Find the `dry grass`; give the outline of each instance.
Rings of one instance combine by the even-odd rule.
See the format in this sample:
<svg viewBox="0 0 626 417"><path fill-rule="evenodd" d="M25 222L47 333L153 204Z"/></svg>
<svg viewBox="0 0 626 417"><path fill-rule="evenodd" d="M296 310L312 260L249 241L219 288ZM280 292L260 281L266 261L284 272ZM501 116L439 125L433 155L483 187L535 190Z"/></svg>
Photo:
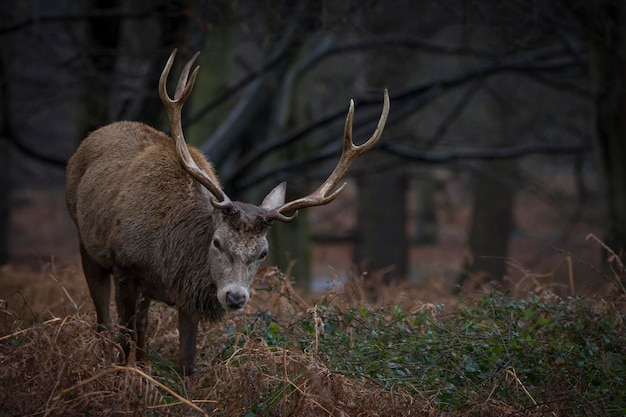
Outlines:
<svg viewBox="0 0 626 417"><path fill-rule="evenodd" d="M90 301L87 301L86 284L78 263L58 268L52 259L50 262L33 265L5 265L0 267L0 330L0 334L9 334L13 329L17 330L51 318L60 317L73 313L85 304L90 305Z"/></svg>
<svg viewBox="0 0 626 417"><path fill-rule="evenodd" d="M5 326L0 341L0 416L142 416L163 415L264 416L442 416L427 394L386 388L368 379L356 380L331 369L317 350L317 336L323 326L318 317L315 303L299 297L284 276L273 269L264 269L258 276L252 303L243 314L229 316L223 326L202 326L198 340L198 372L189 378L183 379L171 367L178 348L175 311L158 303L152 306L150 336L151 364L140 366L133 363L132 355L126 365L121 366L119 346L106 336L93 330L94 315L79 308L58 279L54 283L65 296L65 303L76 311L53 317L33 323L19 319L15 311L9 311L4 303ZM273 319L288 324L298 317L309 316L315 325L315 337L304 350L296 341L279 346L270 344L253 332L249 334L241 330L270 311ZM480 417L509 415L524 416L542 415L540 408L532 412L515 405L492 400L465 404L465 408L445 415L452 416L471 415ZM379 304L403 305L404 311L438 313L434 305L421 301L405 286L378 292ZM367 303L369 297L362 279L357 278L324 297L341 308ZM506 377L511 386L524 387L512 370Z"/></svg>
<svg viewBox="0 0 626 417"><path fill-rule="evenodd" d="M2 341L0 367L0 386L2 390L2 415L11 416L40 415L44 416L105 415L242 415L256 404L268 400L262 396L275 392L277 396L273 415L298 416L327 416L426 415L410 397L395 394L372 385L354 382L331 372L315 359L313 355L279 348L269 348L262 340L247 340L242 348L224 362L214 361L203 366L193 377L179 381L180 394L151 375L151 369L116 365L106 360L103 345L111 343L92 332L90 324L81 318L76 316L63 319L54 319L17 334L5 336ZM19 347L6 341L20 340Z"/></svg>
<svg viewBox="0 0 626 417"><path fill-rule="evenodd" d="M386 416L429 415L411 397L383 389L373 384L353 381L332 372L311 353L269 346L264 341L240 335L243 343L226 361L219 358L220 330L205 328L202 340L199 371L190 378L182 379L165 364L162 370L152 366L139 367L131 362L125 366L118 365L114 359L119 356L117 345L104 335L93 331L93 316L80 311L62 318L58 317L3 335L0 340L0 414L7 416L142 415L243 415L257 404L268 401L268 393L277 397L269 401L275 405L266 415L303 416ZM305 301L298 299L288 283L281 277L281 287L273 291L258 290L255 309L272 307L285 315L307 307ZM176 349L174 311L157 304L152 311L152 345L168 344L163 351L172 356ZM259 285L264 289L275 275L271 269L259 278ZM247 320L243 315L230 320Z"/></svg>

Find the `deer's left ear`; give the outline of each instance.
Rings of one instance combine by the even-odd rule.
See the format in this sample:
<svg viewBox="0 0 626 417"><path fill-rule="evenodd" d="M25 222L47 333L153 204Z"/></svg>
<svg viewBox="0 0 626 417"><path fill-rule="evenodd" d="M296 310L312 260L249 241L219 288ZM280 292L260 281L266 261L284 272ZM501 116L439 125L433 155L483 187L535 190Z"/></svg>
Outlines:
<svg viewBox="0 0 626 417"><path fill-rule="evenodd" d="M286 189L286 182L282 182L271 191L264 199L261 205L262 208L269 210L273 210L283 205L285 201Z"/></svg>

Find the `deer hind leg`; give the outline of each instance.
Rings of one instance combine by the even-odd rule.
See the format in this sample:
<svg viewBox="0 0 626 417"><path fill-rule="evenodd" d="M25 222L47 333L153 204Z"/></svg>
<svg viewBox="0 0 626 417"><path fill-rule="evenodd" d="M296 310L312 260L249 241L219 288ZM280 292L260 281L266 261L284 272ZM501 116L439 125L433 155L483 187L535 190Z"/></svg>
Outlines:
<svg viewBox="0 0 626 417"><path fill-rule="evenodd" d="M136 359L140 362L146 362L148 353L146 340L146 336L148 325L148 313L151 300L146 294L140 294L136 316L135 322L136 330L136 340L137 344Z"/></svg>
<svg viewBox="0 0 626 417"><path fill-rule="evenodd" d="M111 326L110 311L110 304L111 284L110 271L99 266L87 252L82 242L80 245L80 251L83 269L90 293L92 299L96 310L98 327L98 331L109 330Z"/></svg>
<svg viewBox="0 0 626 417"><path fill-rule="evenodd" d="M114 267L113 274L115 285L115 296L121 331L119 341L127 361L128 360L132 341L137 343L136 322L137 305L139 298L139 292L133 276L126 271L119 268Z"/></svg>

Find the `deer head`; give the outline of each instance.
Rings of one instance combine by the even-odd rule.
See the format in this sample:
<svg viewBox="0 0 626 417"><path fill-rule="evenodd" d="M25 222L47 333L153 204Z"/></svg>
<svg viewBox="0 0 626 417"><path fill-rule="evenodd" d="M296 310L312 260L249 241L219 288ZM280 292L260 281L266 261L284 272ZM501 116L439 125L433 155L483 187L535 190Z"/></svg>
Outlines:
<svg viewBox="0 0 626 417"><path fill-rule="evenodd" d="M159 88L160 96L167 110L172 135L180 163L187 173L201 184L214 210L214 233L209 252L212 275L216 281L218 301L227 309L241 308L249 298L249 289L250 282L259 264L267 256L267 246L266 235L273 221L292 222L297 216L299 209L331 203L343 190L347 183L339 185L352 163L361 155L372 148L381 137L389 111L389 96L385 89L383 110L374 133L366 142L358 146L352 142L352 127L355 103L351 101L345 123L342 154L338 163L328 178L317 189L307 196L285 203L286 183L281 183L267 195L260 206L230 200L215 177L198 166L191 155L183 134L181 119L181 110L193 87L199 67L196 67L190 75L191 68L198 54L194 55L182 70L175 92L174 99L170 98L166 90L166 82L176 53L175 49L170 56L160 77Z"/></svg>

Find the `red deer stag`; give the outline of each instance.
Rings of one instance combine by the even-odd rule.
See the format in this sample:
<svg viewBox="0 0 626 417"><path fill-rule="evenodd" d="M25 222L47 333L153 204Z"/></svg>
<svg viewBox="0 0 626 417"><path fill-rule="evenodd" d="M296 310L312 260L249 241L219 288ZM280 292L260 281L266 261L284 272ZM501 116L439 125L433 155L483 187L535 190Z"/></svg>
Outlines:
<svg viewBox="0 0 626 417"><path fill-rule="evenodd" d="M127 357L130 349L129 339L137 344L137 360L145 360L146 335L148 308L152 298L177 307L180 343L179 367L187 376L194 371L198 320L206 319L213 323L222 318L226 311L241 309L250 297L249 287L257 268L267 255L268 247L266 236L273 221L291 222L299 209L331 203L346 185L337 186L354 160L374 146L382 134L389 110L389 98L385 90L383 111L373 136L361 146L355 146L352 140L352 125L354 106L351 101L345 124L343 151L339 162L329 177L316 191L305 197L285 203L285 183L280 184L267 195L260 206L231 200L222 189L213 167L197 149L186 144L182 131L181 110L192 89L199 67L189 74L198 53L185 65L172 100L166 92L166 83L176 51L174 50L164 68L159 83L159 92L169 117L171 137L142 123L124 121L112 123L93 132L83 141L68 163L67 172L66 201L69 212L78 230L83 269L96 310L99 329L110 329L110 309L111 273L115 285L115 298L121 324L126 332L121 344Z"/></svg>

